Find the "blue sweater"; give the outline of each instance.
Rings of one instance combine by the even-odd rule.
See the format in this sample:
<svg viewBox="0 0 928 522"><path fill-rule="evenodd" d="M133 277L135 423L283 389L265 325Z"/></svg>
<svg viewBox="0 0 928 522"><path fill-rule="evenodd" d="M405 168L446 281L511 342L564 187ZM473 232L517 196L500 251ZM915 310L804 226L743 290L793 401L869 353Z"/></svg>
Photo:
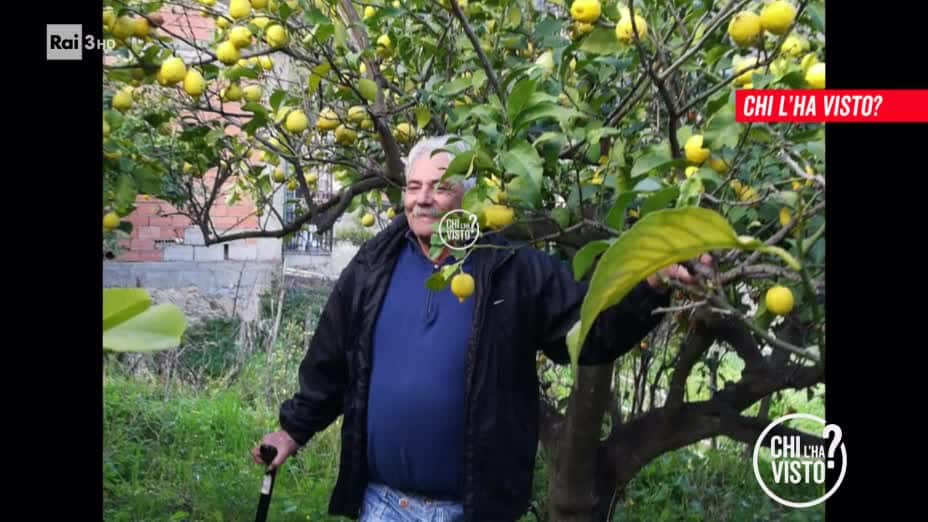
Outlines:
<svg viewBox="0 0 928 522"><path fill-rule="evenodd" d="M442 498L459 499L462 491L461 474L466 358L473 317L473 298L460 303L448 288L438 293L425 288L425 282L436 270L434 263L425 256L411 232L407 232L408 244L400 254L375 326L373 344L373 362L367 421L369 474L372 481L384 483L401 490ZM472 261L468 258L463 269L470 274ZM455 263L453 250L443 264Z"/></svg>

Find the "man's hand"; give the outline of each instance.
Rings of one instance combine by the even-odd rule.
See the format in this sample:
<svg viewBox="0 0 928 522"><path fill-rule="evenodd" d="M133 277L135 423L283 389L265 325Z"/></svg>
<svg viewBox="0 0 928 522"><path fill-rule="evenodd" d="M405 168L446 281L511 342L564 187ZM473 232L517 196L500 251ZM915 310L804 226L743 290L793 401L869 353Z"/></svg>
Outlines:
<svg viewBox="0 0 928 522"><path fill-rule="evenodd" d="M680 281L685 284L696 284L696 276L692 274L683 266L678 264L674 264L648 277L647 282L653 288L659 291L665 291L668 287L662 282L662 278ZM704 254L700 257L699 262L710 267L713 259L709 254Z"/></svg>
<svg viewBox="0 0 928 522"><path fill-rule="evenodd" d="M265 465L260 454L260 445L267 444L277 448L277 456L270 465L270 469L276 469L291 455L297 452L299 446L290 436L286 431L280 431L267 434L258 445L253 448L251 453L256 464Z"/></svg>

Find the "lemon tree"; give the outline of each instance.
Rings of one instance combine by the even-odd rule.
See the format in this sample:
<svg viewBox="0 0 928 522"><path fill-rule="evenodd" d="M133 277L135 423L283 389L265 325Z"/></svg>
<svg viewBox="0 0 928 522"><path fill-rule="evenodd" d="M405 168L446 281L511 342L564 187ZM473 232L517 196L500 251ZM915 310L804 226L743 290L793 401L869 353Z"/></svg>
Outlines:
<svg viewBox="0 0 928 522"><path fill-rule="evenodd" d="M735 415L708 431L700 428L705 412L722 410L745 414L784 389L819 389L825 361L825 129L815 124L741 124L735 121L735 92L744 89L824 88L826 81L823 0L692 2L433 0L354 2L344 0L119 2L104 0L104 33L118 42L104 62L103 131L104 183L102 216L106 235L125 234L139 193L165 201L203 230L207 245L250 237L285 237L310 224L325 232L345 213L354 213L365 227L387 221L402 211L403 157L419 137L455 133L468 143L468 152L456 154L445 174L447 180L475 179L463 207L479 216L481 233L503 234L523 248L537 248L562 259L589 288L576 324L564 341L569 366L539 358L539 371L547 388L542 443L562 451L598 444L609 445L606 460L579 451L552 458L546 510L556 520L594 487L602 488L589 512L609 512L640 468L667 451L717 435L748 443L757 426ZM684 262L708 251L716 262L693 286L674 285L672 306L656 312L665 319L645 343L612 347L623 356L605 372L585 367L586 335L602 311L617 305L632 287L671 262ZM747 370L708 397L690 398L686 384L701 364L724 357L738 358ZM252 200L261 215L258 230L224 229L213 224L214 205ZM449 266L426 284L465 300L480 292L457 266ZM278 191L287 189L301 193L293 218L285 219L271 203ZM601 420L638 426L600 440ZM323 194L318 178L329 173L338 185ZM567 475L558 466L567 461L582 473ZM185 27L209 27L194 38ZM611 382L624 383L621 399Z"/></svg>

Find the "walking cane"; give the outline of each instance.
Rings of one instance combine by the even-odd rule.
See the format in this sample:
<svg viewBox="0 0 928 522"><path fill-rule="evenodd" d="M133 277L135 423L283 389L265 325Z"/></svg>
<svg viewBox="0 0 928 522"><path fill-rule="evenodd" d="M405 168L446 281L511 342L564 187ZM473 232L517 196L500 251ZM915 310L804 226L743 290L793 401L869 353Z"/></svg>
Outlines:
<svg viewBox="0 0 928 522"><path fill-rule="evenodd" d="M265 472L262 485L256 517L256 522L265 522L267 519L267 515L276 475L276 469L270 469ZM273 461L277 454L277 449L273 446L264 444L260 448L261 457L265 464L269 466Z"/></svg>

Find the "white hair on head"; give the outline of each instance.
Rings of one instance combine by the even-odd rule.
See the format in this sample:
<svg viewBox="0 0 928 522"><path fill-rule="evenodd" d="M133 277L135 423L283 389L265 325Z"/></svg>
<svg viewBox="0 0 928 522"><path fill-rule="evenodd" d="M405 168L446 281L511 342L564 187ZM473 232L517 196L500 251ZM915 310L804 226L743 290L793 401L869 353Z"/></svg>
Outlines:
<svg viewBox="0 0 928 522"><path fill-rule="evenodd" d="M456 154L470 150L471 148L469 144L458 136L449 134L440 136L426 137L419 140L410 150L405 161L404 179L408 179L408 177L416 160L424 154L431 155L435 150L444 149L450 150ZM468 178L463 181L463 186L466 191L473 187L477 181L473 178ZM454 138L455 141L448 142Z"/></svg>

